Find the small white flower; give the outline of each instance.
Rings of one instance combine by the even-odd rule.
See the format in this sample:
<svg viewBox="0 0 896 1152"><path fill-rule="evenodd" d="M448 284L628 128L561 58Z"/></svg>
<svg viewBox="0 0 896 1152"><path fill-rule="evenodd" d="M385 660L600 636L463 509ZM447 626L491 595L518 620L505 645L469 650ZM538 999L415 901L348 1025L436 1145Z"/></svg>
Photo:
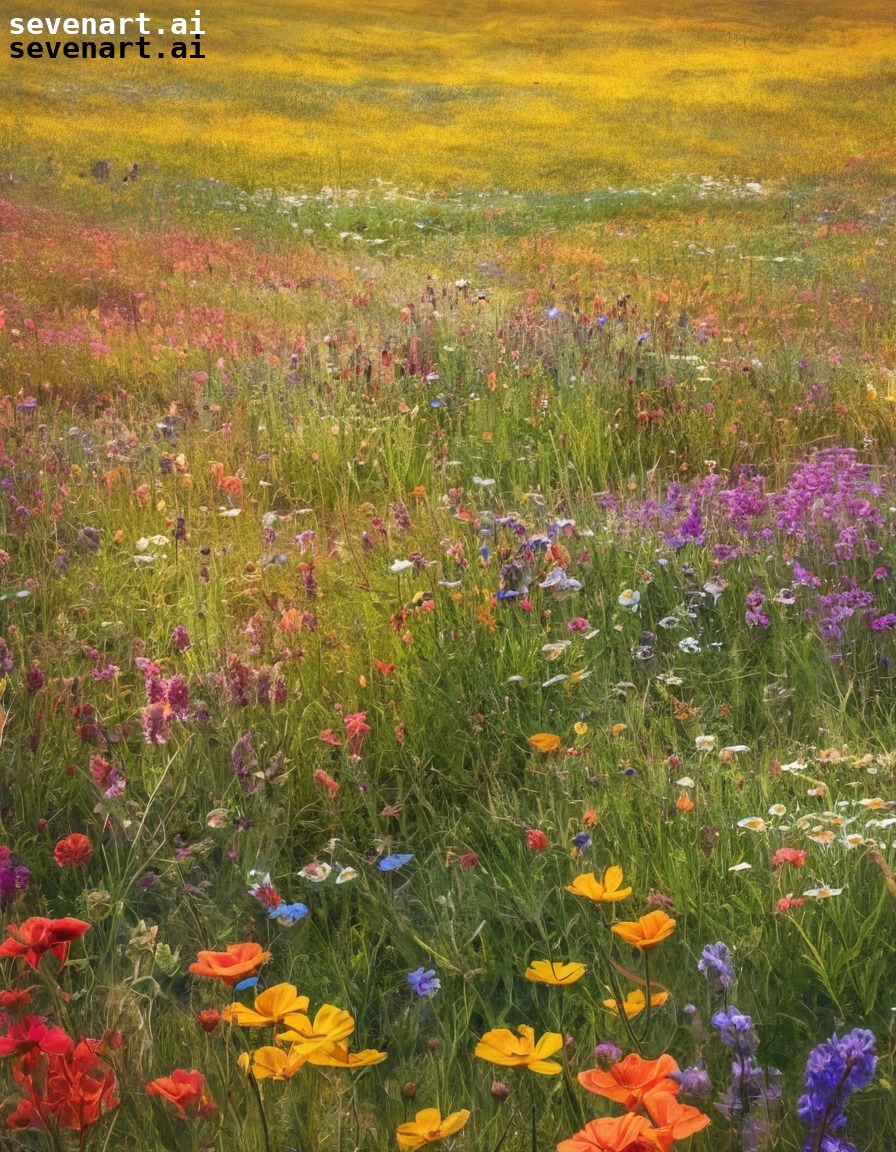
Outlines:
<svg viewBox="0 0 896 1152"><path fill-rule="evenodd" d="M769 814L776 817L780 817L785 815L787 810L785 805L777 803L770 807Z"/></svg>
<svg viewBox="0 0 896 1152"><path fill-rule="evenodd" d="M721 751L735 754L749 752L749 746L743 745L735 745L731 746L727 746Z"/></svg>
<svg viewBox="0 0 896 1152"><path fill-rule="evenodd" d="M737 825L740 828L756 832L763 832L766 826L766 821L761 817L749 817L739 821Z"/></svg>
<svg viewBox="0 0 896 1152"><path fill-rule="evenodd" d="M472 478L473 483L479 486L487 488L494 486L497 481L493 478L482 478L474 475Z"/></svg>
<svg viewBox="0 0 896 1152"><path fill-rule="evenodd" d="M693 637L686 637L679 641L678 646L683 653L696 654L701 652L701 648L697 639Z"/></svg>
<svg viewBox="0 0 896 1152"><path fill-rule="evenodd" d="M690 776L685 776L676 781L676 785L680 787L687 788L695 787L695 781Z"/></svg>
<svg viewBox="0 0 896 1152"><path fill-rule="evenodd" d="M228 518L234 518L239 516L242 510L239 508L226 508L222 509L219 509L219 515Z"/></svg>
<svg viewBox="0 0 896 1152"><path fill-rule="evenodd" d="M738 864L733 866L728 869L729 872L739 872L753 869L752 868L752 865L747 862L742 862Z"/></svg>
<svg viewBox="0 0 896 1152"><path fill-rule="evenodd" d="M813 897L819 900L825 899L840 895L844 889L840 888L835 889L826 885L823 885L818 888L807 890L803 893L803 897Z"/></svg>
<svg viewBox="0 0 896 1152"><path fill-rule="evenodd" d="M705 752L710 752L714 750L716 742L716 737L712 735L700 735L695 738L695 746L698 751Z"/></svg>
<svg viewBox="0 0 896 1152"><path fill-rule="evenodd" d="M413 562L399 559L393 562L393 563L388 570L395 575L413 568Z"/></svg>
<svg viewBox="0 0 896 1152"><path fill-rule="evenodd" d="M621 608L637 613L641 597L640 592L629 589L625 589L618 597L618 603Z"/></svg>
<svg viewBox="0 0 896 1152"><path fill-rule="evenodd" d="M568 679L568 674L559 674L542 683L542 688L547 688Z"/></svg>

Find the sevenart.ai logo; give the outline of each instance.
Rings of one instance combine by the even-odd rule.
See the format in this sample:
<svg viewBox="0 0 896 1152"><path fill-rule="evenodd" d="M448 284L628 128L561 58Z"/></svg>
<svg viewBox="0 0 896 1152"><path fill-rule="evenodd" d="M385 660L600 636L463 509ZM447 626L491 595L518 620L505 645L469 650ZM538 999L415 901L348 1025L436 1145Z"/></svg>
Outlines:
<svg viewBox="0 0 896 1152"><path fill-rule="evenodd" d="M205 59L200 38L206 34L201 25L201 10L197 9L191 17L174 19L167 25L155 22L143 12L134 17L11 17L9 23L10 36L29 38L11 40L9 56L13 59L123 59L127 57L146 59Z"/></svg>

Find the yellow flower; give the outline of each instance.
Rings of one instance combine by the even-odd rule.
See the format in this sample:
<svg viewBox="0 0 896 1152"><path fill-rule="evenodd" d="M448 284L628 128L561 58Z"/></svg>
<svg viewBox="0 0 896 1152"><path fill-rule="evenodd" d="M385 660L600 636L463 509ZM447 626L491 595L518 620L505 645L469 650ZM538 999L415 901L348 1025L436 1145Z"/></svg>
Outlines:
<svg viewBox="0 0 896 1152"><path fill-rule="evenodd" d="M402 1152L412 1152L428 1144L437 1142L457 1133L466 1123L470 1115L469 1110L460 1110L447 1116L443 1121L437 1108L427 1108L416 1113L415 1121L401 1124L397 1130L397 1141Z"/></svg>
<svg viewBox="0 0 896 1152"><path fill-rule="evenodd" d="M585 873L578 876L571 885L567 886L566 890L574 895L586 897L596 902L611 902L621 900L629 896L632 891L631 887L621 888L623 877L622 869L617 866L611 866L606 871L602 880L598 881L592 873Z"/></svg>
<svg viewBox="0 0 896 1152"><path fill-rule="evenodd" d="M626 942L643 951L651 950L673 933L677 921L661 910L656 910L632 922L621 922L611 926L611 930Z"/></svg>
<svg viewBox="0 0 896 1152"><path fill-rule="evenodd" d="M351 1070L379 1063L387 1059L387 1053L375 1050L365 1050L355 1053L349 1053L347 1047L334 1043L327 1043L322 1047L309 1053L307 1059L311 1065L334 1067Z"/></svg>
<svg viewBox="0 0 896 1152"><path fill-rule="evenodd" d="M276 1035L277 1043L290 1042L294 1050L299 1050L306 1058L313 1053L344 1040L353 1033L355 1026L354 1020L349 1013L332 1005L324 1004L317 1013L312 1024L308 1016L300 1014L291 1017L288 1023L289 1031Z"/></svg>
<svg viewBox="0 0 896 1152"><path fill-rule="evenodd" d="M507 1029L498 1029L487 1032L480 1040L475 1050L475 1056L496 1064L508 1067L528 1068L535 1073L550 1075L562 1073L562 1064L545 1059L563 1048L563 1037L558 1033L545 1033L536 1044L534 1036L534 1029L526 1024L518 1027L519 1038Z"/></svg>
<svg viewBox="0 0 896 1152"><path fill-rule="evenodd" d="M588 727L587 723L580 721L575 724L574 727L575 734L579 736L584 736L588 731Z"/></svg>
<svg viewBox="0 0 896 1152"><path fill-rule="evenodd" d="M546 753L554 752L560 747L561 741L561 736L547 733L539 733L527 738L530 745L533 749Z"/></svg>
<svg viewBox="0 0 896 1152"><path fill-rule="evenodd" d="M235 1003L224 1008L221 1015L224 1020L244 1027L260 1027L285 1025L291 1028L293 1024L291 1017L302 1020L310 1004L307 996L298 996L296 986L283 982L266 990L256 997L254 1010L242 1004Z"/></svg>
<svg viewBox="0 0 896 1152"><path fill-rule="evenodd" d="M253 1054L243 1053L238 1060L239 1065L247 1074L250 1070L257 1080L271 1078L277 1080L285 1080L291 1078L306 1062L306 1057L295 1052L295 1047L286 1052L279 1048L268 1046L257 1049Z"/></svg>
<svg viewBox="0 0 896 1152"><path fill-rule="evenodd" d="M565 963L559 963L548 961L532 961L525 973L525 978L530 981L555 986L560 986L574 983L582 977L586 970L585 965L573 962Z"/></svg>
<svg viewBox="0 0 896 1152"><path fill-rule="evenodd" d="M622 1004L622 1008L627 1019L631 1019L643 1011L646 1006L646 997L642 989L636 989L628 993ZM661 1007L667 1000L670 994L664 991L651 996L651 1007ZM619 1006L615 998L603 1000L603 1006L614 1015L619 1015Z"/></svg>

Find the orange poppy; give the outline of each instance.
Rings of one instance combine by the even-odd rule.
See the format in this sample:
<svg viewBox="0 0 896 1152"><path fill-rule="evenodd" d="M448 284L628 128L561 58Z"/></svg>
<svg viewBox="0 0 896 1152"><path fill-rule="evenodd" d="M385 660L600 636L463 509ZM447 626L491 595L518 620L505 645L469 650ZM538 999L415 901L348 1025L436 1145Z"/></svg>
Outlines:
<svg viewBox="0 0 896 1152"><path fill-rule="evenodd" d="M663 1132L669 1132L675 1141L685 1139L709 1125L711 1121L709 1116L694 1107L680 1103L675 1096L660 1085L644 1096L643 1103L654 1124Z"/></svg>
<svg viewBox="0 0 896 1152"><path fill-rule="evenodd" d="M243 979L253 974L272 954L263 950L258 943L248 943L229 944L224 952L200 951L196 962L189 966L189 970L196 975L221 979L227 987L233 987Z"/></svg>
<svg viewBox="0 0 896 1152"><path fill-rule="evenodd" d="M529 745L534 749L545 753L549 753L555 751L559 748L562 741L559 735L547 733L538 733L527 738Z"/></svg>
<svg viewBox="0 0 896 1152"><path fill-rule="evenodd" d="M646 1061L635 1053L631 1053L623 1060L615 1064L607 1071L595 1069L579 1073L578 1080L586 1089L623 1105L630 1111L638 1109L647 1093L657 1090L674 1095L679 1092L679 1084L670 1078L670 1074L679 1070L678 1065L674 1058L666 1054L653 1061Z"/></svg>
<svg viewBox="0 0 896 1152"><path fill-rule="evenodd" d="M619 1117L603 1118L591 1121L585 1128L571 1138L558 1144L556 1152L667 1152L673 1142L673 1136L653 1128L647 1118L640 1115L627 1114Z"/></svg>
<svg viewBox="0 0 896 1152"><path fill-rule="evenodd" d="M663 911L658 909L632 922L622 922L612 925L611 930L626 942L643 951L651 950L673 933L677 921L670 917Z"/></svg>

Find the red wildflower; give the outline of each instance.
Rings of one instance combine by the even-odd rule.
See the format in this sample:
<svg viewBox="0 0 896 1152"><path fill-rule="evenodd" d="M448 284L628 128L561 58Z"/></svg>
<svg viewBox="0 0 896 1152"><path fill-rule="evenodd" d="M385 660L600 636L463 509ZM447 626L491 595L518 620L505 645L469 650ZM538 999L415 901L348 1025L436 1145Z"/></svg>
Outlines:
<svg viewBox="0 0 896 1152"><path fill-rule="evenodd" d="M319 738L321 741L337 747L341 745L341 740L337 734L331 729L327 729L320 733Z"/></svg>
<svg viewBox="0 0 896 1152"><path fill-rule="evenodd" d="M777 903L775 910L775 915L781 915L786 913L792 909L801 907L805 902L805 898L794 898L792 892L786 896L781 898Z"/></svg>
<svg viewBox="0 0 896 1152"><path fill-rule="evenodd" d="M549 842L545 833L538 829L527 829L527 839L528 845L531 850L538 851L544 850L549 848Z"/></svg>
<svg viewBox="0 0 896 1152"><path fill-rule="evenodd" d="M86 866L92 857L93 851L91 843L88 837L81 833L73 833L59 841L54 850L54 859L59 867L71 867Z"/></svg>
<svg viewBox="0 0 896 1152"><path fill-rule="evenodd" d="M374 666L387 677L394 672L396 666L395 663L387 663L375 658L374 661Z"/></svg>
<svg viewBox="0 0 896 1152"><path fill-rule="evenodd" d="M210 1033L216 1029L223 1018L215 1009L203 1009L196 1015L195 1019L204 1032Z"/></svg>
<svg viewBox="0 0 896 1152"><path fill-rule="evenodd" d="M175 1068L170 1077L159 1078L147 1084L146 1089L147 1094L158 1096L174 1105L184 1118L208 1118L217 1108L213 1099L205 1094L205 1076L196 1070L187 1071Z"/></svg>
<svg viewBox="0 0 896 1152"><path fill-rule="evenodd" d="M18 1130L33 1128L45 1130L52 1119L58 1127L82 1132L97 1122L104 1112L118 1106L119 1100L114 1095L116 1084L114 1069L97 1054L98 1040L86 1039L76 1045L67 1037L67 1050L57 1053L41 1054L39 1059L22 1057L13 1063L13 1076L26 1097L7 1118L7 1127Z"/></svg>
<svg viewBox="0 0 896 1152"><path fill-rule="evenodd" d="M33 998L31 994L35 986L22 989L9 989L0 991L0 1009L14 1012L22 1008L28 1007L32 1002Z"/></svg>
<svg viewBox="0 0 896 1152"><path fill-rule="evenodd" d="M784 847L777 850L772 857L772 864L776 867L780 867L787 863L792 864L797 867L802 867L807 857L807 851L788 847Z"/></svg>
<svg viewBox="0 0 896 1152"><path fill-rule="evenodd" d="M325 790L330 799L335 799L338 794L340 785L336 780L331 777L323 770L317 770L314 774L314 781L317 786Z"/></svg>
<svg viewBox="0 0 896 1152"><path fill-rule="evenodd" d="M45 1053L60 1054L73 1048L73 1042L63 1029L48 1027L45 1017L29 1016L22 1021L11 1026L0 1038L0 1057L19 1056L38 1050Z"/></svg>
<svg viewBox="0 0 896 1152"><path fill-rule="evenodd" d="M59 962L60 969L65 965L70 941L78 938L88 931L90 925L74 918L51 919L33 916L19 925L7 925L6 930L11 938L0 943L0 957L24 958L33 968L37 968L44 953L50 951Z"/></svg>

